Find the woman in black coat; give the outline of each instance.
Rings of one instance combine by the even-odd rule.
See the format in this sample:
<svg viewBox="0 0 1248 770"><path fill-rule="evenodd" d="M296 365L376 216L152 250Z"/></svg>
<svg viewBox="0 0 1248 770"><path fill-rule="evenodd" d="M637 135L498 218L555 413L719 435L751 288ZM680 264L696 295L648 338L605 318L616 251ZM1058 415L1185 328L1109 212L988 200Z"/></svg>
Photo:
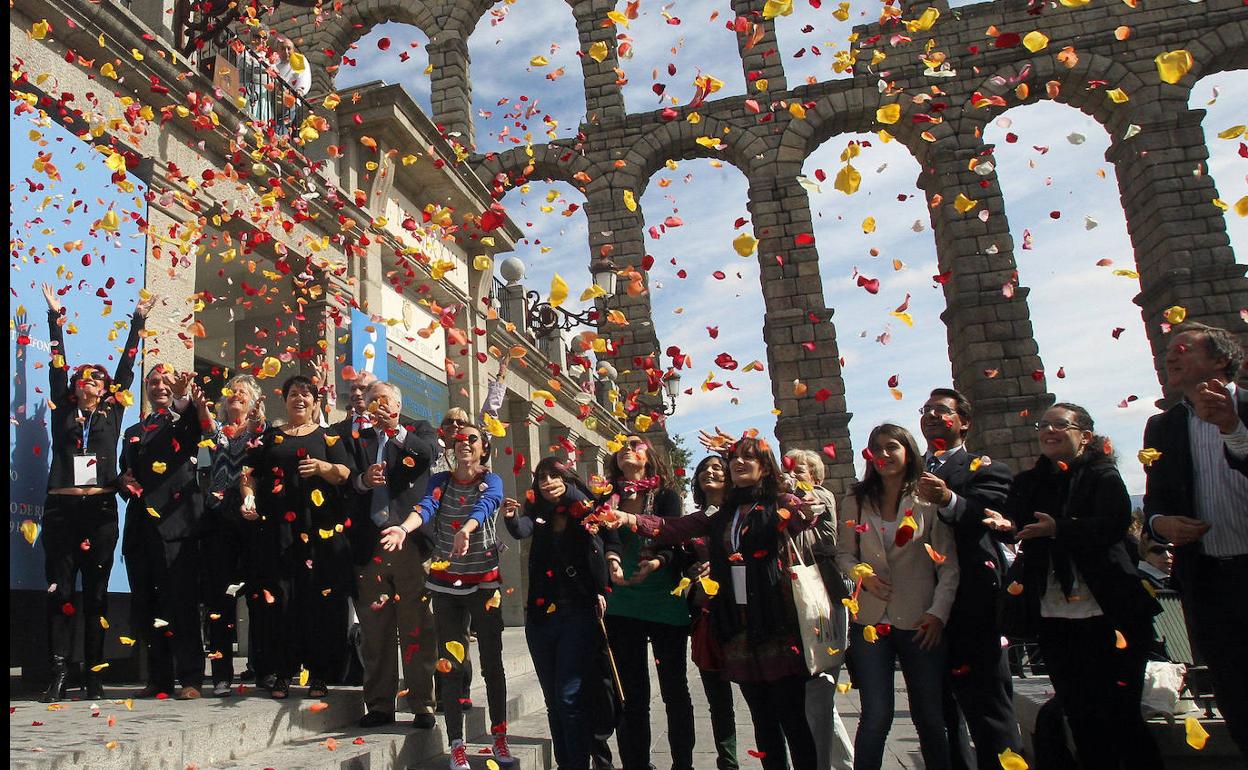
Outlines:
<svg viewBox="0 0 1248 770"><path fill-rule="evenodd" d="M1107 440L1094 434L1094 421L1083 407L1061 402L1048 409L1037 425L1041 454L1034 468L1015 477L1005 512L1008 522L994 514L985 523L1002 530L1016 530L1023 549L1023 595L1056 693L1067 717L1083 768L1101 770L1119 767L1149 770L1163 767L1159 751L1141 715L1141 697L1148 650L1153 639L1152 618L1161 608L1145 590L1124 541L1131 521L1131 503Z"/></svg>
<svg viewBox="0 0 1248 770"><path fill-rule="evenodd" d="M601 647L602 632L599 623L606 605L608 574L602 541L584 526L584 518L593 508L588 489L572 470L552 456L538 462L524 505L513 499L505 499L502 508L505 526L515 539L533 538L529 556L529 586L526 604L526 637L546 703L558 770L589 770L593 729L589 712L588 685L594 670L594 654Z"/></svg>

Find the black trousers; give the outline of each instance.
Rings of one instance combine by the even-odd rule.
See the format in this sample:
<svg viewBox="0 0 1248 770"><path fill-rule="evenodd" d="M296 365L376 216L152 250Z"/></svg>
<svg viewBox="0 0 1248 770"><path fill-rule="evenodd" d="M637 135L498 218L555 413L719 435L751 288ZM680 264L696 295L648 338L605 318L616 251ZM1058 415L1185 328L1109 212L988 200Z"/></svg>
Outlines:
<svg viewBox="0 0 1248 770"><path fill-rule="evenodd" d="M128 536L132 539L124 556L131 587L133 625L141 636L148 657L149 683L167 691L171 690L176 677L183 687L203 687L204 656L199 609L199 541L194 539L165 542L155 527L141 522L138 531Z"/></svg>
<svg viewBox="0 0 1248 770"><path fill-rule="evenodd" d="M653 647L661 694L666 710L669 743L673 770L692 770L694 749L693 710L687 676L689 628L680 626L608 614L605 619L610 649L615 660L624 695L624 714L616 737L624 770L649 770L651 763L649 648Z"/></svg>
<svg viewBox="0 0 1248 770"><path fill-rule="evenodd" d="M1186 573L1186 579L1180 587L1183 604L1187 615L1189 635L1212 676L1217 705L1242 756L1248 759L1248 669L1244 665L1245 635L1248 631L1248 607L1238 589L1248 585L1248 555L1226 560L1200 556Z"/></svg>
<svg viewBox="0 0 1248 770"><path fill-rule="evenodd" d="M264 644L262 624L257 622L263 600L255 588L258 579L255 522L219 522L204 535L201 548L203 564L202 602L209 615L207 625L213 682L232 683L234 671L234 644L237 638L238 598L245 598L250 620L248 642L249 654L252 660L263 654L261 650ZM228 594L230 585L244 585L234 596Z"/></svg>
<svg viewBox="0 0 1248 770"><path fill-rule="evenodd" d="M732 684L721 672L715 671L699 670L700 676L710 712L712 735L715 742L717 758L716 762L717 770L738 770L739 764L737 757L737 742Z"/></svg>
<svg viewBox="0 0 1248 770"><path fill-rule="evenodd" d="M955 609L946 628L948 674L943 695L944 717L950 744L952 770L1000 770L999 754L1007 748L1021 754L1022 744L1013 702L1011 673L1006 652L1001 643L1001 634L995 623L962 614ZM972 752L967 733L976 746Z"/></svg>
<svg viewBox="0 0 1248 770"><path fill-rule="evenodd" d="M1159 750L1141 714L1141 699L1148 651L1152 638L1151 617L1115 622L1103 616L1077 620L1041 618L1039 622L1039 641L1056 695L1064 711L1077 749L1080 766L1086 770L1161 770L1163 764ZM1121 632L1126 642L1126 648L1118 649L1115 630Z"/></svg>
<svg viewBox="0 0 1248 770"><path fill-rule="evenodd" d="M45 554L45 575L48 582L47 615L50 655L68 660L72 654L76 610L73 603L77 578L81 574L83 588L82 607L84 630L84 662L88 668L103 663L105 631L99 620L107 617L107 590L119 534L116 495L106 493L95 495L48 495L45 504L41 538Z"/></svg>
<svg viewBox="0 0 1248 770"><path fill-rule="evenodd" d="M463 700L468 697L467 682L462 661L456 661L446 644L456 642L464 652L464 661L468 660L469 641L468 632L470 627L476 630L478 650L481 661L481 674L486 686L488 712L491 730L502 727L507 721L507 696L506 675L503 665L502 634L504 628L500 609L488 606L496 589L478 589L468 594L456 595L430 591L438 647L437 657L448 662L445 671L439 670L437 676L442 683L444 720L448 740L463 739Z"/></svg>
<svg viewBox="0 0 1248 770"><path fill-rule="evenodd" d="M805 711L807 676L791 676L777 681L738 683L749 708L754 727L757 750L762 754L760 761L764 770L787 770L791 758L793 770L815 770L817 762L817 750Z"/></svg>

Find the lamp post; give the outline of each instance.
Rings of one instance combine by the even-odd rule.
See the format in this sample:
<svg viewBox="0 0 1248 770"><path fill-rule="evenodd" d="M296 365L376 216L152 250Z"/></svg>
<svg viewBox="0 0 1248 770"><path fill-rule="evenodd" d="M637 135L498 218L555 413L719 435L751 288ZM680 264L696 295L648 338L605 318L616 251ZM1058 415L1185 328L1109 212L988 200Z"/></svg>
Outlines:
<svg viewBox="0 0 1248 770"><path fill-rule="evenodd" d="M547 301L542 301L540 293L536 291L528 291L526 295L528 302L527 320L529 328L538 339L544 338L557 330L570 330L580 325L586 325L598 328L602 326L604 316L598 307L591 307L577 313L553 305ZM616 275L617 267L609 257L600 255L592 260L590 266L594 284L604 291L606 296L613 296L616 286Z"/></svg>
<svg viewBox="0 0 1248 770"><path fill-rule="evenodd" d="M671 369L664 377L663 400L662 407L663 413L667 416L673 415L676 411L677 398L680 391L681 376L675 369Z"/></svg>

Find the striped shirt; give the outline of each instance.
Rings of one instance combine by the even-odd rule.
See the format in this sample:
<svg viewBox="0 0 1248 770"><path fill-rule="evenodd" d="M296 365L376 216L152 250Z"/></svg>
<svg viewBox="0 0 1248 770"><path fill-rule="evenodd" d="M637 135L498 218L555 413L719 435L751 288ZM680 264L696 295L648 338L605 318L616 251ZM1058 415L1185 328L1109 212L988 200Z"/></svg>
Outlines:
<svg viewBox="0 0 1248 770"><path fill-rule="evenodd" d="M1224 454L1228 451L1237 458L1248 456L1248 428L1241 422L1234 432L1223 435L1218 427L1197 417L1191 404L1184 401L1189 413L1188 430L1192 454L1192 474L1195 517L1212 525L1198 543L1206 555L1221 558L1248 554L1248 478L1231 467ZM1233 383L1228 385L1234 404L1241 396Z"/></svg>
<svg viewBox="0 0 1248 770"><path fill-rule="evenodd" d="M428 589L439 593L463 595L470 594L478 589L495 590L501 587L499 571L499 547L496 529L497 510L502 499L502 483L498 476L488 472L469 484L459 484L448 474L436 474L430 481L430 491L419 506L424 526L433 527L431 537L434 543L433 558L426 585ZM479 526L469 537L468 552L462 557L451 558L455 535L471 519L477 520Z"/></svg>

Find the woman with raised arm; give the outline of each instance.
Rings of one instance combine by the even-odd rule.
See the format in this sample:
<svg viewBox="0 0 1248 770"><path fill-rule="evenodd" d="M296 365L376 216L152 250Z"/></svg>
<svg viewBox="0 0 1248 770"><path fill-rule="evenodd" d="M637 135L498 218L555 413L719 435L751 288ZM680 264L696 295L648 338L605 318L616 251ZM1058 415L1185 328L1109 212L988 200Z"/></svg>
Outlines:
<svg viewBox="0 0 1248 770"><path fill-rule="evenodd" d="M42 533L48 589L47 604L52 680L42 700L51 703L65 698L75 622L74 596L76 579L81 575L83 587L84 668L87 699L104 698L100 669L103 665L108 586L119 532L117 500L118 448L124 411L130 403L130 390L144 322L157 298L150 295L136 305L129 332L112 378L102 365L88 364L69 369L63 327L69 321L55 289L44 283L52 358L49 368L51 410L48 417L51 436L51 464Z"/></svg>
<svg viewBox="0 0 1248 770"><path fill-rule="evenodd" d="M1022 546L1024 598L1054 690L1061 701L1082 768L1155 770L1164 766L1159 749L1140 712L1148 652L1154 638L1152 620L1162 609L1143 585L1124 540L1131 523L1131 501L1108 440L1094 433L1094 421L1084 408L1067 402L1050 406L1037 424L1040 454L1033 468L1015 476L1004 517L990 512L985 524L1002 531L1015 531Z"/></svg>
<svg viewBox="0 0 1248 770"><path fill-rule="evenodd" d="M247 641L252 662L262 659L266 642L260 618L263 600L257 580L260 561L258 550L259 522L245 520L241 513L242 500L239 484L248 447L260 441L268 427L262 390L258 381L252 375L240 374L230 378L226 383L217 406L218 425L211 449L208 488L205 504L203 551L206 567L203 602L209 612L208 635L214 696L229 697L233 683L234 669L233 649L238 618L237 597L240 590L246 598L250 621ZM256 671L256 682L262 685L272 683L273 671Z"/></svg>
<svg viewBox="0 0 1248 770"><path fill-rule="evenodd" d="M705 536L710 558L710 576L703 584L708 594L714 641L721 647L726 678L738 684L750 710L762 766L767 770L787 769L786 752L795 770L815 770L816 748L805 713L805 692L808 674L785 555L791 537L814 523L813 497L798 499L784 488L780 467L766 441L747 436L726 447L729 473L732 483L722 514L709 514L705 509L683 517L665 518L651 514L634 514L618 509L605 515L611 526L632 529L663 544L674 544Z"/></svg>
<svg viewBox="0 0 1248 770"><path fill-rule="evenodd" d="M337 435L332 435L318 423L319 387L306 375L288 377L281 389L287 421L269 429L246 452L240 484L242 518L250 523L259 520L259 571L256 589L263 600L257 606L264 642L256 671L276 676L270 693L275 700L287 698L291 681L305 665L308 671L308 698L325 698L336 654L346 646L345 629L325 619L340 616L339 603L346 600L352 587L353 573L345 527L347 514L339 504L337 489L355 472L349 452Z"/></svg>
<svg viewBox="0 0 1248 770"><path fill-rule="evenodd" d="M606 606L608 576L602 541L585 526L585 516L593 510L591 494L581 479L557 457L545 457L533 469L533 481L523 504L508 497L502 505L505 526L516 540L532 538L528 567L529 583L525 619L526 638L547 707L556 764L559 770L589 770L592 729L587 694L601 637L599 621Z"/></svg>
<svg viewBox="0 0 1248 770"><path fill-rule="evenodd" d="M844 498L836 547L839 569L862 585L850 602L851 624L849 654L855 684L861 692L861 714L854 745L855 770L879 770L894 715L894 678L898 659L905 679L911 711L925 765L932 770L950 768L950 753L943 720L942 697L946 669L942 634L956 592L959 576L952 528L938 519L936 507L915 497L915 487L923 471L922 456L913 437L905 428L887 423L873 428L868 441L870 457L863 477Z"/></svg>
<svg viewBox="0 0 1248 770"><path fill-rule="evenodd" d="M387 528L380 537L387 551L401 547L412 532L423 526L433 544L433 562L425 585L431 595L440 658L438 667L452 770L470 770L464 736L463 700L468 696L464 689L463 664L467 657L469 624L477 635L482 677L485 681L494 760L505 767L514 764L507 738L507 686L502 654L501 584L496 519L503 497L502 479L487 469L490 447L486 433L468 424L449 437L454 450L454 470L432 474L425 497L400 525Z"/></svg>

